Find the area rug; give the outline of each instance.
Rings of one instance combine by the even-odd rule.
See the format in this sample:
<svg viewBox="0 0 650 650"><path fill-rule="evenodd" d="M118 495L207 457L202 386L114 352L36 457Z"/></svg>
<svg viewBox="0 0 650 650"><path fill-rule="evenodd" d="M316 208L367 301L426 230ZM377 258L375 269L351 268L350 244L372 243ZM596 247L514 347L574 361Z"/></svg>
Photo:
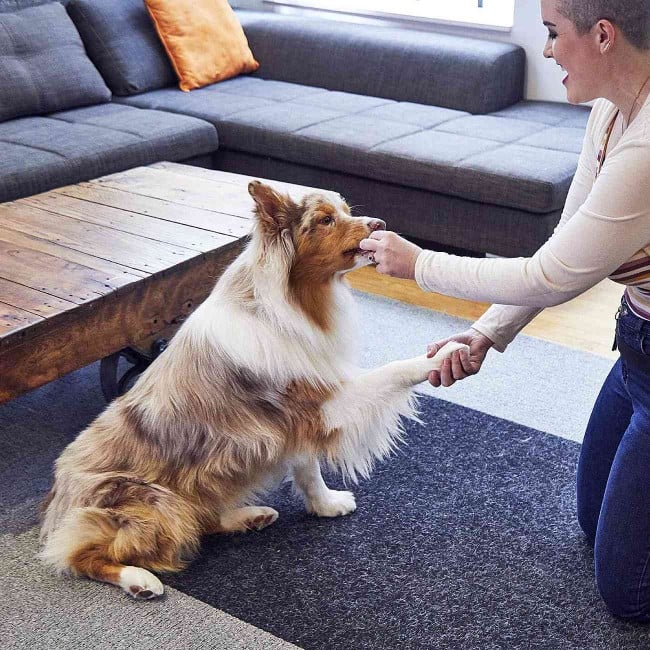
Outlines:
<svg viewBox="0 0 650 650"><path fill-rule="evenodd" d="M594 586L592 550L585 543L575 517L574 477L579 445L467 408L426 396L421 403L423 425L408 425L408 446L376 472L372 479L355 489L360 509L353 515L332 521L306 516L298 500L287 489L269 496L267 502L281 512L278 522L259 534L210 538L197 561L186 572L167 581L176 588L308 650L508 648L650 648L650 628L618 623L609 616Z"/></svg>
<svg viewBox="0 0 650 650"><path fill-rule="evenodd" d="M0 636L4 647L19 648L232 648L304 649L489 648L649 649L650 628L613 620L600 601L593 579L593 558L575 519L574 476L579 444L565 438L578 437L600 383L611 362L522 336L505 355L491 354L482 373L446 391L433 391L421 399L424 425L408 424L408 445L379 467L371 479L354 488L360 509L351 516L330 520L309 517L285 484L265 500L281 512L280 520L261 533L208 539L196 561L183 574L163 579L169 587L166 599L138 604L114 588L87 581L55 578L37 561L37 503L50 485L52 463L65 445L103 408L95 364L0 407ZM467 325L458 319L359 294L364 323L363 358L368 366L417 352L428 342ZM342 487L335 476L330 484Z"/></svg>

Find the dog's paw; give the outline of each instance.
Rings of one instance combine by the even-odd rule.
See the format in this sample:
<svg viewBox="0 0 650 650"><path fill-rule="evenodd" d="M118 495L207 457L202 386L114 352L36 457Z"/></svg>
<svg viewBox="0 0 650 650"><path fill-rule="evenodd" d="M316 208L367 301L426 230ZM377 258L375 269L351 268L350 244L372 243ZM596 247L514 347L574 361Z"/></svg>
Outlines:
<svg viewBox="0 0 650 650"><path fill-rule="evenodd" d="M445 359L449 358L455 351L464 349L469 351L469 347L464 344L452 341L444 345L434 356L430 358L426 355L421 355L417 357L400 362L402 371L404 384L408 386L413 386L426 380L432 371L441 369Z"/></svg>
<svg viewBox="0 0 650 650"><path fill-rule="evenodd" d="M155 598L162 595L164 591L164 586L158 578L148 571L139 567L127 566L122 569L120 576L120 585L126 593L138 600L147 600Z"/></svg>
<svg viewBox="0 0 650 650"><path fill-rule="evenodd" d="M440 370L445 359L449 358L452 354L458 350L465 350L469 353L469 347L465 344L453 341L447 343L431 358L424 357L425 374L424 379L425 379L431 371Z"/></svg>
<svg viewBox="0 0 650 650"><path fill-rule="evenodd" d="M244 532L253 530L258 531L268 526L277 520L279 513L272 508L261 506L247 506L228 511L220 515L219 527L214 532L222 533L239 532Z"/></svg>
<svg viewBox="0 0 650 650"><path fill-rule="evenodd" d="M457 350L465 349L469 350L469 346L463 343L455 341L451 341L443 345L437 353L444 353L445 356L448 356L452 353Z"/></svg>
<svg viewBox="0 0 650 650"><path fill-rule="evenodd" d="M431 359L432 364L434 364L439 367L445 359L451 356L455 351L460 350L465 350L469 353L469 346L465 344L454 341L450 341L443 346Z"/></svg>
<svg viewBox="0 0 650 650"><path fill-rule="evenodd" d="M243 522L246 529L251 530L259 531L275 522L279 518L279 514L274 508L258 506L248 508L249 512L246 518Z"/></svg>
<svg viewBox="0 0 650 650"><path fill-rule="evenodd" d="M307 511L320 517L336 517L350 514L356 510L356 501L352 492L346 491L329 490L323 497L311 499L307 505Z"/></svg>

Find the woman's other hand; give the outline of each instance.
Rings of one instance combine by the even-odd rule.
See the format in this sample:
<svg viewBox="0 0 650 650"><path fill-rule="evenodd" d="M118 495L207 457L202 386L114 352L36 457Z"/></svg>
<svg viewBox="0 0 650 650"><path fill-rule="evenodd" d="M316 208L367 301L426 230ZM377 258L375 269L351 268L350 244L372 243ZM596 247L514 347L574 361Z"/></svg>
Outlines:
<svg viewBox="0 0 650 650"><path fill-rule="evenodd" d="M493 346L493 342L489 338L475 330L471 328L461 333L431 344L427 348L427 356L432 357L443 346L451 340L469 345L469 353L465 350L454 352L451 357L444 360L442 368L438 371L432 371L429 375L428 380L435 387L449 387L459 380L479 372L488 350Z"/></svg>
<svg viewBox="0 0 650 650"><path fill-rule="evenodd" d="M368 238L360 242L360 249L371 252L378 272L395 277L409 279L415 279L415 266L417 258L422 249L391 231L377 230L370 234Z"/></svg>

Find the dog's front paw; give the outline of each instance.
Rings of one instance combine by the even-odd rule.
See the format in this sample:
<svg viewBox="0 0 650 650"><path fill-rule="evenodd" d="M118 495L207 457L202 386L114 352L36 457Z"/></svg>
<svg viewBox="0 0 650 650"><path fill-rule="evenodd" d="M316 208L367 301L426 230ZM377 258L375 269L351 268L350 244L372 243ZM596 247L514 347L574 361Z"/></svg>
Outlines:
<svg viewBox="0 0 650 650"><path fill-rule="evenodd" d="M448 358L455 352L458 350L465 350L469 353L469 347L465 344L453 341L446 343L432 358L425 357L424 365L425 367L425 374L423 380L427 378L429 373L432 371L441 369L444 361Z"/></svg>
<svg viewBox="0 0 650 650"><path fill-rule="evenodd" d="M346 491L328 490L328 492L320 497L311 499L307 504L307 511L320 517L336 517L350 514L356 510L356 501L352 492Z"/></svg>
<svg viewBox="0 0 650 650"><path fill-rule="evenodd" d="M432 361L437 360L441 362L452 355L452 353L458 350L465 350L469 352L469 346L463 343L458 342L454 341L450 341L440 348L436 354L432 357Z"/></svg>
<svg viewBox="0 0 650 650"><path fill-rule="evenodd" d="M449 358L455 351L464 349L469 351L469 347L464 344L452 341L444 345L434 356L430 358L426 355L421 355L417 357L399 362L403 375L402 375L404 383L408 386L413 386L426 380L432 371L441 369L445 359Z"/></svg>

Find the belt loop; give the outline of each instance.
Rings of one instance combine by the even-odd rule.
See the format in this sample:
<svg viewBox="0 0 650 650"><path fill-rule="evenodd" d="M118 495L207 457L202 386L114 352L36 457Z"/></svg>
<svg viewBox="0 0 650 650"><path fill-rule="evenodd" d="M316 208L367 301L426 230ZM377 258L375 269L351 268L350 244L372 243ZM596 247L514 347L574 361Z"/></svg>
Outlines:
<svg viewBox="0 0 650 650"><path fill-rule="evenodd" d="M617 323L621 313L622 307L622 303L618 308L616 312L614 317L615 319L615 329L613 342L611 350L616 351L618 346L617 343Z"/></svg>

